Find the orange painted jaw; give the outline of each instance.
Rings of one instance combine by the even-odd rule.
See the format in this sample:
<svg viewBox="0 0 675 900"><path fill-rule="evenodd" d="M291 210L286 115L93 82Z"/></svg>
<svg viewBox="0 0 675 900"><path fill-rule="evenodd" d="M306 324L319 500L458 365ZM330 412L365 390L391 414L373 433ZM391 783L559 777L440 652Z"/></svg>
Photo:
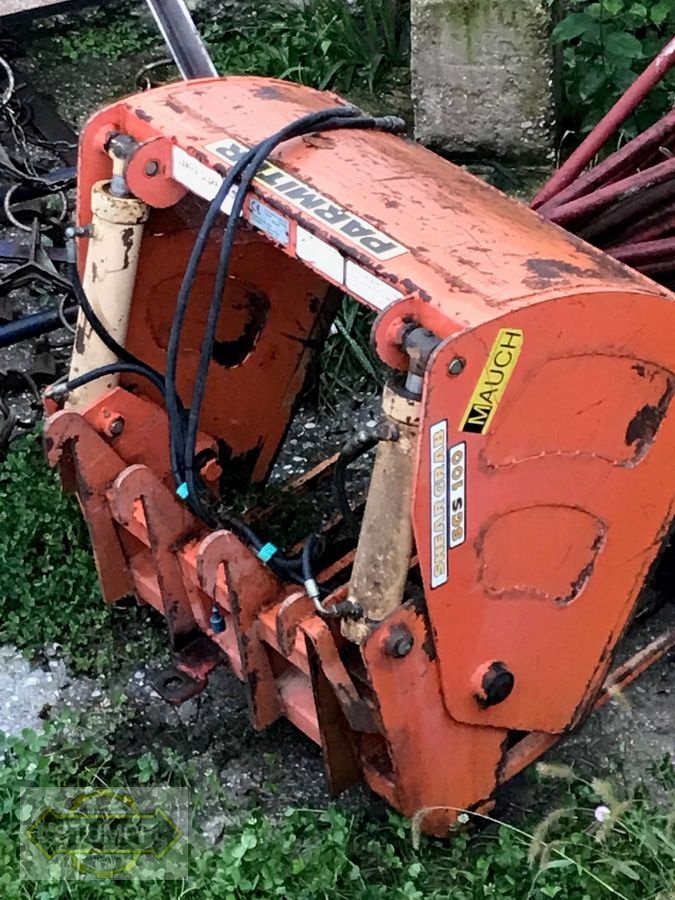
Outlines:
<svg viewBox="0 0 675 900"><path fill-rule="evenodd" d="M320 616L302 588L280 581L248 546L228 531L205 529L178 498L169 460L167 419L159 392L127 376L82 413L51 407L46 432L49 462L59 467L66 487L76 491L89 525L105 600L111 603L131 593L165 614L182 681L171 700L202 687L210 668L224 660L249 687L253 727L262 728L284 715L322 747L330 782L336 791L362 778L405 815L421 815L422 829L442 834L462 809L486 809L496 788L602 702L615 648L627 626L672 522L675 487L670 473L675 437L671 400L675 391L675 305L672 295L424 149L392 135L350 131L291 140L260 171L244 208L207 384L200 446L217 448L219 472L243 485L266 479L296 407L309 365L327 332L340 290L379 312L372 336L379 355L396 372L408 366L403 337L413 325L433 332L435 348L422 367L410 516L416 549L399 606L382 620L366 622L366 640L345 638L338 622ZM80 164L79 221L88 224L91 187L112 174L105 144L113 132L130 135L138 144L125 170L131 192L150 206L130 312L127 348L163 373L177 290L206 204L240 153L301 114L335 104L336 98L296 85L259 78L228 78L173 85L130 98L99 113L84 131ZM178 371L179 393L191 396L220 241L214 232L195 281ZM328 587L327 607L346 599L354 560L369 538L362 533L352 551L330 554L316 580ZM669 633L620 674L623 682L675 644ZM333 459L302 479L305 491L332 469Z"/></svg>

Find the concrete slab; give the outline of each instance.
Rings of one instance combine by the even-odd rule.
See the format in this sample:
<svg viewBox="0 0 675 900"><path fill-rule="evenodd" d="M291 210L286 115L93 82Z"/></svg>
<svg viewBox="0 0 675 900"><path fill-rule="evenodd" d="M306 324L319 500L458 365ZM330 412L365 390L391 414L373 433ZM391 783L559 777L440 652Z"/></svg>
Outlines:
<svg viewBox="0 0 675 900"><path fill-rule="evenodd" d="M549 0L412 0L412 83L417 138L427 144L453 155L507 158L544 162L554 147L555 92L554 85L554 55L550 42L556 6Z"/></svg>

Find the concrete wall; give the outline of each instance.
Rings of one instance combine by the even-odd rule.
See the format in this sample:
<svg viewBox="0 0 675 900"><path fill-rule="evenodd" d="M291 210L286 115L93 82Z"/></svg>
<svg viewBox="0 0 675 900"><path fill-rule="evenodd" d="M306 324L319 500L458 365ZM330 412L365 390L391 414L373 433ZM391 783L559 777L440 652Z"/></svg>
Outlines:
<svg viewBox="0 0 675 900"><path fill-rule="evenodd" d="M412 0L412 80L416 135L423 142L454 155L477 155L544 161L554 148L554 61L549 39L554 20L554 0Z"/></svg>

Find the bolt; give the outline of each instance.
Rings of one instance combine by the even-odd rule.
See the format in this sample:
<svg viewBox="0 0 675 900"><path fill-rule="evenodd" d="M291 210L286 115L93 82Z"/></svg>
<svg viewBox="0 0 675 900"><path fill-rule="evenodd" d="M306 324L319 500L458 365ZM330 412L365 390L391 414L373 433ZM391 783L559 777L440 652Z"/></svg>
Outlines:
<svg viewBox="0 0 675 900"><path fill-rule="evenodd" d="M384 648L387 655L397 659L407 656L413 648L414 640L412 635L405 626L395 626L391 631L385 641Z"/></svg>
<svg viewBox="0 0 675 900"><path fill-rule="evenodd" d="M145 165L145 174L150 177L152 177L158 174L160 167L158 160L149 160Z"/></svg>
<svg viewBox="0 0 675 900"><path fill-rule="evenodd" d="M112 437L116 437L122 434L125 426L125 420L121 417L116 417L110 424L109 429L109 433Z"/></svg>
<svg viewBox="0 0 675 900"><path fill-rule="evenodd" d="M76 238L89 237L93 236L93 224L86 224L88 225L74 226L69 226L65 231L65 237L70 240Z"/></svg>
<svg viewBox="0 0 675 900"><path fill-rule="evenodd" d="M224 632L226 628L226 623L217 605L214 602L210 617L210 626L213 632L217 634Z"/></svg>
<svg viewBox="0 0 675 900"><path fill-rule="evenodd" d="M464 369L466 365L466 361L460 357L454 357L448 366L448 371L449 375L455 377L459 375Z"/></svg>
<svg viewBox="0 0 675 900"><path fill-rule="evenodd" d="M476 696L477 702L483 709L500 703L507 699L512 692L515 685L515 679L513 675L504 663L498 661L492 663L482 677L480 692Z"/></svg>

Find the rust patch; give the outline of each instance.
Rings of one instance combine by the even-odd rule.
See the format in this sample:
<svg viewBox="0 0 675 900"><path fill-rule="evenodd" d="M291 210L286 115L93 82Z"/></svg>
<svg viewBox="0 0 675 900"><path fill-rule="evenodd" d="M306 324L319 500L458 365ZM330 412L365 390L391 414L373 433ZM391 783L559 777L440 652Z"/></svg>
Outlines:
<svg viewBox="0 0 675 900"><path fill-rule="evenodd" d="M595 560L592 560L582 569L577 577L571 584L571 588L569 593L563 597L556 598L556 602L561 605L566 605L576 598L590 578L594 569Z"/></svg>
<svg viewBox="0 0 675 900"><path fill-rule="evenodd" d="M602 546L605 536L601 534L596 537L591 546L593 557L586 566L582 568L578 575L570 585L570 591L564 597L555 597L555 602L560 605L566 605L571 602L579 595L586 584L589 580L593 572L598 552Z"/></svg>
<svg viewBox="0 0 675 900"><path fill-rule="evenodd" d="M166 106L175 112L182 115L186 112L186 108L180 104L168 98L165 102Z"/></svg>
<svg viewBox="0 0 675 900"><path fill-rule="evenodd" d="M646 369L645 371L645 366L640 364L636 364L631 368L641 377L645 377Z"/></svg>
<svg viewBox="0 0 675 900"><path fill-rule="evenodd" d="M287 101L289 99L279 87L272 85L264 85L253 91L253 95L262 99L269 100L280 100Z"/></svg>
<svg viewBox="0 0 675 900"><path fill-rule="evenodd" d="M226 368L232 368L242 364L246 358L253 350L266 324L271 304L268 297L263 294L250 291L245 297L247 318L240 336L232 341L214 341L212 357L217 364Z"/></svg>
<svg viewBox="0 0 675 900"><path fill-rule="evenodd" d="M572 276L580 278L592 277L597 279L599 272L594 268L581 268L563 260L553 259L528 259L525 266L532 274L525 279L526 284L530 287L537 290L544 290L550 286L550 282L562 279L566 276Z"/></svg>
<svg viewBox="0 0 675 900"><path fill-rule="evenodd" d="M420 290L419 286L409 278L406 278L400 281L400 285L405 289L406 294L419 294Z"/></svg>
<svg viewBox="0 0 675 900"><path fill-rule="evenodd" d="M623 281L634 281L633 272L606 254L590 255L588 248L579 240L572 235L568 235L578 251L586 256L588 262L588 266L578 266L563 260L553 259L528 259L525 265L531 274L524 279L524 283L529 287L535 290L545 290L551 286L551 282L555 282L568 276L583 279L619 279Z"/></svg>
<svg viewBox="0 0 675 900"><path fill-rule="evenodd" d="M348 687L340 683L332 684L332 685L344 714L351 728L357 731L369 733L377 733L377 728L373 716L370 710L364 702L354 699Z"/></svg>
<svg viewBox="0 0 675 900"><path fill-rule="evenodd" d="M134 111L137 117L143 121L148 122L148 123L153 121L153 117L146 112L141 108L136 108Z"/></svg>
<svg viewBox="0 0 675 900"><path fill-rule="evenodd" d="M84 354L85 348L85 329L82 324L78 324L75 335L74 343L76 351L80 354Z"/></svg>
<svg viewBox="0 0 675 900"><path fill-rule="evenodd" d="M121 240L125 251L123 265L123 269L127 269L130 264L130 254L133 247L133 243L134 231L133 227L128 227L123 230L121 234Z"/></svg>
<svg viewBox="0 0 675 900"><path fill-rule="evenodd" d="M625 442L628 446L635 444L636 454L640 453L644 448L652 443L659 429L668 409L673 393L673 382L669 380L665 391L657 405L645 405L640 409L629 423L626 431Z"/></svg>

